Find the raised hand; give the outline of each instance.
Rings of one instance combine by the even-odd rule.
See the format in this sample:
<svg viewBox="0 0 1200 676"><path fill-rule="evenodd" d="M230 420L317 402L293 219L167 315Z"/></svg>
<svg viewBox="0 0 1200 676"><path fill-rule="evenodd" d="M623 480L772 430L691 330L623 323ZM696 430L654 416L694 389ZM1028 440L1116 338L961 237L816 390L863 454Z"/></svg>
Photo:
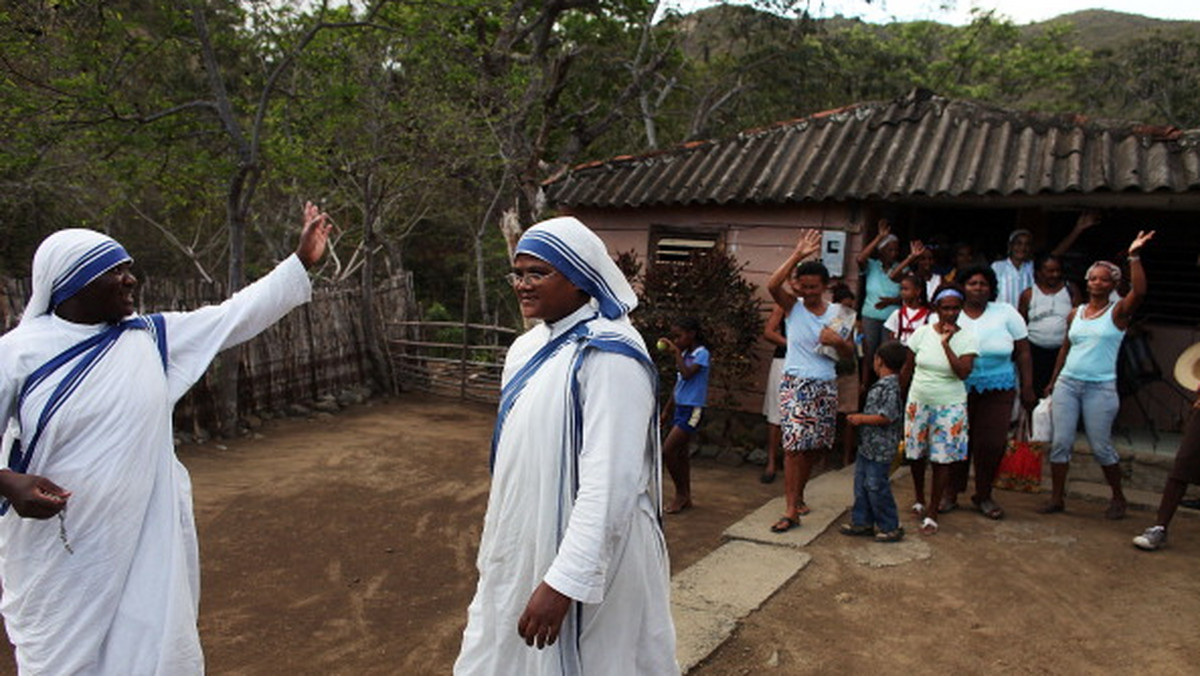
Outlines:
<svg viewBox="0 0 1200 676"><path fill-rule="evenodd" d="M822 231L819 229L807 228L801 230L795 250L798 259L803 259L818 253L821 251L822 237Z"/></svg>
<svg viewBox="0 0 1200 676"><path fill-rule="evenodd" d="M300 239L296 252L297 256L307 269L312 267L323 255L326 249L329 235L333 226L332 221L327 214L310 202L306 202Z"/></svg>
<svg viewBox="0 0 1200 676"><path fill-rule="evenodd" d="M1101 222L1100 212L1096 210L1088 210L1081 213L1078 217L1075 226L1076 231L1081 232L1090 228Z"/></svg>
<svg viewBox="0 0 1200 676"><path fill-rule="evenodd" d="M1128 254L1133 255L1141 248L1152 239L1155 234L1155 231L1139 231L1137 236L1128 248Z"/></svg>
<svg viewBox="0 0 1200 676"><path fill-rule="evenodd" d="M886 219L879 219L877 227L877 234L876 239L880 240L892 233L890 222Z"/></svg>

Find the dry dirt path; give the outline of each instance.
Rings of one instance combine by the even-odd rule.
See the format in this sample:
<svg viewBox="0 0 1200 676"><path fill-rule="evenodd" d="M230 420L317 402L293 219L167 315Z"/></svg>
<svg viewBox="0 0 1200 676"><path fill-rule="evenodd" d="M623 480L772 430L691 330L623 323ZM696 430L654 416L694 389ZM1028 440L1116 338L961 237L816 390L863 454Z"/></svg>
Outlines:
<svg viewBox="0 0 1200 676"><path fill-rule="evenodd" d="M488 487L486 461L494 408L413 394L315 419L270 421L255 438L179 449L193 477L203 573L201 632L210 674L220 676L448 674L476 579L473 564ZM807 548L814 561L745 621L733 638L693 674L901 673L921 669L967 673L1183 673L1191 664L1200 612L1200 520L1184 514L1170 549L1149 555L1134 551L1128 541L1149 517L1143 512L1120 524L1104 522L1093 504L1052 519L1033 516L1031 496L1003 496L1011 518L995 524L967 511L946 516L943 533L932 539L910 538L913 561L891 568L870 568L855 559L864 542L826 533ZM720 544L723 530L776 496L781 486L759 484L757 469L698 461L694 466L697 508L668 519L666 527L674 572L686 568ZM0 655L0 674L15 673L6 647Z"/></svg>

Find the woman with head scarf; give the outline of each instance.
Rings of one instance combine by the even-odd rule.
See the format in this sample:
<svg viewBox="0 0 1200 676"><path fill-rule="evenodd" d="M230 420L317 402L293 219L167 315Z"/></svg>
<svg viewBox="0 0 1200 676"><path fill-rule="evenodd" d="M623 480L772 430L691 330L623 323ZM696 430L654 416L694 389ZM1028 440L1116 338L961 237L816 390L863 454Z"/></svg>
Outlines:
<svg viewBox="0 0 1200 676"><path fill-rule="evenodd" d="M172 406L203 373L218 352L251 338L312 295L307 270L324 253L329 229L326 215L309 204L297 253L224 303L192 312L139 315L134 312L132 260L119 243L100 233L79 229L55 232L39 246L33 261L33 294L18 327L0 338L0 418L9 422L4 441L8 467L0 472L0 583L4 588L0 608L22 674L139 674L185 676L204 673L203 659L197 629L199 566L189 475L173 453Z"/></svg>
<svg viewBox="0 0 1200 676"><path fill-rule="evenodd" d="M669 565L661 527L661 475L655 393L657 374L643 341L626 316L638 304L633 291L599 238L575 218L563 217L539 223L524 233L515 250L510 278L524 318L542 320L514 342L505 360L501 397L492 447L492 481L477 561L479 579L454 673L460 676L472 674L677 674L674 631L669 604Z"/></svg>

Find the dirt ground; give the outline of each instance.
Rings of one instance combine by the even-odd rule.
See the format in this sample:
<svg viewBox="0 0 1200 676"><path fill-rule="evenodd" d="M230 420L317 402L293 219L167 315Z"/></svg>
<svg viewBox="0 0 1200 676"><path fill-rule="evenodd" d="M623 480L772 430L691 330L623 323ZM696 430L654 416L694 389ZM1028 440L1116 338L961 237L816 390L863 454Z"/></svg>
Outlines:
<svg viewBox="0 0 1200 676"><path fill-rule="evenodd" d="M488 487L486 462L494 408L413 395L311 420L270 420L253 439L180 448L180 456L193 474L203 573L200 631L211 675L339 674L394 675L450 673L475 580L474 562ZM894 567L872 568L855 558L862 548L882 546L828 532L808 547L814 560L744 623L731 639L692 674L902 673L919 669L968 673L1196 673L1194 643L1200 612L1200 519L1182 514L1169 549L1152 554L1136 552L1128 540L1151 517L1145 511L1117 524L1102 521L1100 504L1073 503L1065 515L1037 517L1034 496L1002 494L1010 518L992 523L967 510L945 516L940 536L912 536L896 550L912 560ZM697 508L667 519L673 571L685 569L720 544L722 530L777 495L782 487L758 483L758 467L728 467L702 459L693 466ZM15 673L7 646L0 656L0 674ZM899 496L903 505L911 501L904 485Z"/></svg>

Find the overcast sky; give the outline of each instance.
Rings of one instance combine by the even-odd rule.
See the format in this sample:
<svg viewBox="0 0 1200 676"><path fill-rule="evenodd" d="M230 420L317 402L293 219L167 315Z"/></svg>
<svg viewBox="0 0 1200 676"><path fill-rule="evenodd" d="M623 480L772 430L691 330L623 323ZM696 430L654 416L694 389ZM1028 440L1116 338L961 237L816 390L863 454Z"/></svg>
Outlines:
<svg viewBox="0 0 1200 676"><path fill-rule="evenodd" d="M813 0L810 11L816 16L831 16L839 13L845 16L856 16L868 22L883 23L894 21L932 20L949 24L961 25L970 22L970 8L994 9L1018 24L1042 21L1059 15L1092 8L1117 11L1164 19L1200 20L1200 0L941 0L875 0L869 4L861 0ZM686 12L718 4L710 0L663 0L663 5L670 4Z"/></svg>

